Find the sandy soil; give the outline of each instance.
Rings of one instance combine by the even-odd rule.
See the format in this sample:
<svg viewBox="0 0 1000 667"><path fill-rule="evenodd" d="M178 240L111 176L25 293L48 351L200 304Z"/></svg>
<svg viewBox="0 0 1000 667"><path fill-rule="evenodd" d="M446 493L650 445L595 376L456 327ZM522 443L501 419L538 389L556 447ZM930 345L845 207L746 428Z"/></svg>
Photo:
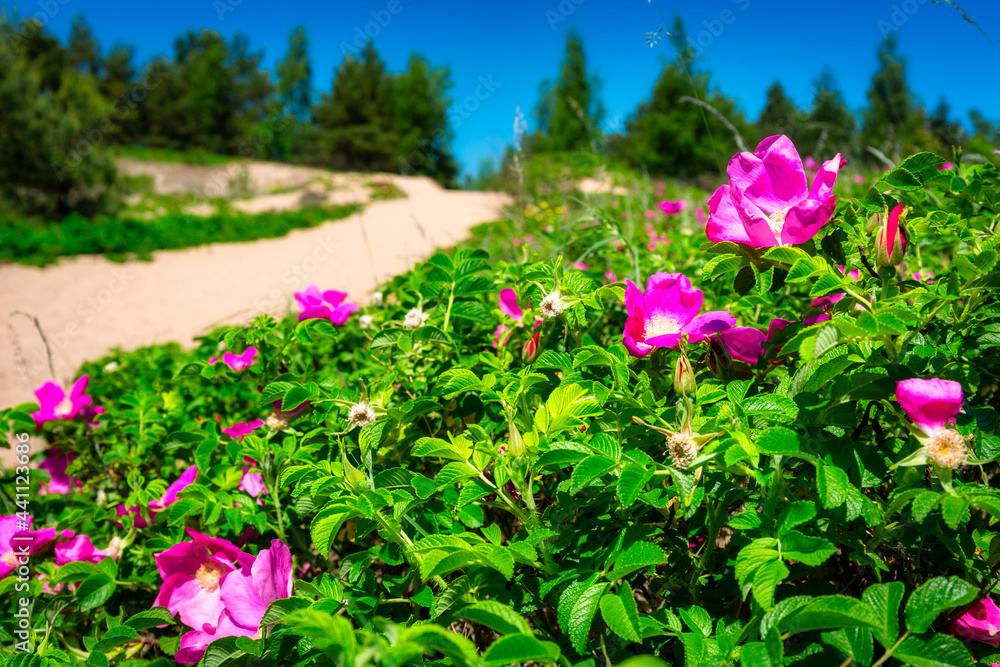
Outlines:
<svg viewBox="0 0 1000 667"><path fill-rule="evenodd" d="M219 325L248 322L257 313L285 314L293 303L292 293L312 284L345 291L362 303L378 283L406 270L437 247L448 246L463 238L471 226L499 218L506 197L492 193L445 191L429 178L382 175L363 177L390 180L406 194L406 198L369 203L360 214L311 229L294 231L285 237L238 244L223 244L155 253L153 261L116 264L97 256L76 257L42 269L17 265L0 265L0 314L6 329L0 337L0 407L33 400L32 390L51 378L44 347L30 319L13 313L20 310L38 318L52 348L56 382L67 386L83 360L98 358L114 346L129 349L171 341L187 342ZM250 165L249 181L257 193L292 187L295 191L261 196L276 206L295 205L308 185L329 173L285 165ZM198 191L218 167L193 168L180 165L158 165L155 177L159 191ZM370 242L371 254L363 239L363 231ZM346 186L330 194L352 191Z"/></svg>

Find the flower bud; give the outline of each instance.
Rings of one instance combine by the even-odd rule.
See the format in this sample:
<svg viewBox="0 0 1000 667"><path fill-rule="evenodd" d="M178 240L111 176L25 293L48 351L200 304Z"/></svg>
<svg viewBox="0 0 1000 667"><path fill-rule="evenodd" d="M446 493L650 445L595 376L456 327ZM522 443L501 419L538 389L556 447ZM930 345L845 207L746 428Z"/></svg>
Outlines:
<svg viewBox="0 0 1000 667"><path fill-rule="evenodd" d="M526 455L526 448L522 436L512 420L509 424L509 436L506 451L511 457L520 457Z"/></svg>
<svg viewBox="0 0 1000 667"><path fill-rule="evenodd" d="M905 231L900 225L900 218L904 208L898 203L885 218L876 236L876 246L875 261L878 268L898 265L903 259L906 249L906 240Z"/></svg>
<svg viewBox="0 0 1000 667"><path fill-rule="evenodd" d="M694 394L697 386L694 371L689 360L685 355L681 355L677 360L674 367L673 376L673 385L676 392L680 394L687 395Z"/></svg>
<svg viewBox="0 0 1000 667"><path fill-rule="evenodd" d="M526 341L522 348L521 355L522 361L525 363L532 363L538 356L540 351L539 342L539 336L540 332L536 331L531 338Z"/></svg>

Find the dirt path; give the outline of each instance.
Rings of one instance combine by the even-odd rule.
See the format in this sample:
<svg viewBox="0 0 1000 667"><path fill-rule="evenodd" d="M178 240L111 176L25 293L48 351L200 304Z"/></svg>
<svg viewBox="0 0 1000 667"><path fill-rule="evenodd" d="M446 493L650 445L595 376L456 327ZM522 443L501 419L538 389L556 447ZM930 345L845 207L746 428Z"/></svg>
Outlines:
<svg viewBox="0 0 1000 667"><path fill-rule="evenodd" d="M153 261L116 264L97 256L76 257L44 269L15 265L0 266L0 318L6 326L0 338L0 406L6 407L33 400L32 390L51 378L44 347L29 318L11 313L22 310L38 318L52 347L56 381L66 386L83 361L100 357L113 347L128 349L171 341L187 342L218 325L244 323L262 311L279 316L289 311L294 301L292 294L311 284L349 292L351 299L364 303L378 282L403 272L437 247L448 246L462 239L473 225L499 218L506 198L494 193L447 191L428 178L394 176L393 183L407 194L406 198L369 203L360 214L311 229L294 231L285 237L245 243L217 244L183 250L155 252ZM363 229L370 243L371 257L363 240Z"/></svg>

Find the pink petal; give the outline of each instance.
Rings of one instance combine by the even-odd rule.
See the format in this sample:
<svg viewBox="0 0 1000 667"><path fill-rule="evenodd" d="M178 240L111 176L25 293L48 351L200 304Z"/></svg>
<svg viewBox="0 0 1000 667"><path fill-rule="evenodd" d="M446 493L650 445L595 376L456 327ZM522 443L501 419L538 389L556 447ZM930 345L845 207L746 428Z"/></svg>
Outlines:
<svg viewBox="0 0 1000 667"><path fill-rule="evenodd" d="M178 494L194 482L198 474L197 466L190 466L174 483L168 486L163 496L160 501L154 501L150 503L150 507L157 510L162 509L171 504L176 502Z"/></svg>
<svg viewBox="0 0 1000 667"><path fill-rule="evenodd" d="M665 316L674 319L680 327L690 322L701 309L703 302L703 291L693 288L688 277L683 274L659 272L652 275L648 278L646 291L644 296L645 310L649 317Z"/></svg>
<svg viewBox="0 0 1000 667"><path fill-rule="evenodd" d="M312 319L326 319L330 318L331 314L330 308L324 305L311 305L298 315L298 320L301 321Z"/></svg>
<svg viewBox="0 0 1000 667"><path fill-rule="evenodd" d="M839 152L835 157L830 160L824 162L813 181L809 193L809 199L821 201L825 201L830 197L840 169L848 163Z"/></svg>
<svg viewBox="0 0 1000 667"><path fill-rule="evenodd" d="M765 334L757 329L749 327L734 327L718 333L717 337L732 359L751 365L756 364L763 352L762 345L765 339Z"/></svg>
<svg viewBox="0 0 1000 667"><path fill-rule="evenodd" d="M200 630L196 630L183 634L180 639L180 647L173 657L176 662L182 664L196 664L200 662L203 657L208 645L217 638L213 633Z"/></svg>
<svg viewBox="0 0 1000 667"><path fill-rule="evenodd" d="M914 378L898 382L896 388L896 399L913 422L927 431L933 431L943 427L955 417L961 409L963 404L962 388L959 382L935 378L929 379Z"/></svg>
<svg viewBox="0 0 1000 667"><path fill-rule="evenodd" d="M289 548L281 541L276 539L271 541L271 548L260 551L252 567L252 578L256 589L265 605L269 605L276 600L291 597L293 586L292 573L293 567L291 554Z"/></svg>
<svg viewBox="0 0 1000 667"><path fill-rule="evenodd" d="M662 212L668 216L673 216L678 214L686 208L687 202L683 200L675 201L665 200L658 203L658 206Z"/></svg>
<svg viewBox="0 0 1000 667"><path fill-rule="evenodd" d="M642 293L632 281L627 279L624 297L626 309L628 314L623 333L623 343L631 355L638 358L643 357L653 350L653 346L646 344L645 339L645 321L647 316Z"/></svg>
<svg viewBox="0 0 1000 667"><path fill-rule="evenodd" d="M330 314L329 318L334 325L342 325L346 323L352 314L360 310L360 306L353 303L345 303L337 306Z"/></svg>
<svg viewBox="0 0 1000 667"><path fill-rule="evenodd" d="M322 296L323 300L332 307L334 307L338 305L347 298L348 293L334 290L328 290L323 292Z"/></svg>
<svg viewBox="0 0 1000 667"><path fill-rule="evenodd" d="M173 614L179 614L181 620L184 624L194 628L215 628L219 618L225 608L220 593L221 588L209 589L204 588L195 576L184 573L176 573L165 579L153 606L164 606ZM215 558L212 563L230 573L223 575L223 584L235 569L232 565L223 559Z"/></svg>
<svg viewBox="0 0 1000 667"><path fill-rule="evenodd" d="M709 202L709 217L706 226L706 232L708 239L716 243L726 241L748 244L752 243L748 235L738 211L733 203L729 185L722 185L715 192Z"/></svg>
<svg viewBox="0 0 1000 667"><path fill-rule="evenodd" d="M757 206L751 200L741 197L738 191L731 189L731 195L735 207L740 217L749 239L749 244L755 247L769 247L780 245L780 241L772 231L768 215Z"/></svg>
<svg viewBox="0 0 1000 667"><path fill-rule="evenodd" d="M892 254L898 234L899 228L899 218L903 208L901 203L898 203L889 213L887 221L887 232L885 235L887 246L887 257L891 258ZM905 243L901 237L900 239L901 242Z"/></svg>
<svg viewBox="0 0 1000 667"><path fill-rule="evenodd" d="M950 627L951 632L956 636L965 639L969 639L1000 647L1000 610L990 596L986 598L972 606L967 612L953 622Z"/></svg>
<svg viewBox="0 0 1000 667"><path fill-rule="evenodd" d="M510 331L510 328L505 325L499 324L494 334L493 341L493 347L498 348L504 334Z"/></svg>
<svg viewBox="0 0 1000 667"><path fill-rule="evenodd" d="M62 542L56 545L54 550L56 564L61 566L71 562L75 562L84 561L96 563L103 559L103 555L95 558L95 554L98 550L94 547L89 536L83 535L77 535L68 542Z"/></svg>
<svg viewBox="0 0 1000 667"><path fill-rule="evenodd" d="M737 323L737 319L728 311L709 311L695 318L683 328L683 332L688 335L690 342L695 343L699 342L709 335L727 330Z"/></svg>
<svg viewBox="0 0 1000 667"><path fill-rule="evenodd" d="M66 474L67 467L76 457L75 453L67 452L67 453L47 457L40 462L39 468L48 472L51 477L50 481L41 483L39 491L40 495L52 494L63 495L68 494L75 484L78 488L82 486L79 481Z"/></svg>
<svg viewBox="0 0 1000 667"><path fill-rule="evenodd" d="M267 493L265 485L263 481L262 473L258 472L254 473L249 472L250 468L244 468L241 481L238 487L239 489L247 492L250 496L255 498L263 494Z"/></svg>
<svg viewBox="0 0 1000 667"><path fill-rule="evenodd" d="M782 210L806 197L807 193L805 172L797 150L789 138L782 134L763 139L753 154L746 152L739 153L732 158L727 169L731 187L767 214Z"/></svg>
<svg viewBox="0 0 1000 667"><path fill-rule="evenodd" d="M783 245L792 245L806 242L813 237L826 222L832 217L836 204L836 197L832 196L822 202L810 199L804 200L794 206L787 212L781 234L781 241Z"/></svg>
<svg viewBox="0 0 1000 667"><path fill-rule="evenodd" d="M778 333L794 322L795 321L779 318L772 318L769 324L767 332L764 338L764 342L770 342L772 338Z"/></svg>
<svg viewBox="0 0 1000 667"><path fill-rule="evenodd" d="M85 374L76 380L71 389L69 395L71 399L84 396L89 380L89 375Z"/></svg>
<svg viewBox="0 0 1000 667"><path fill-rule="evenodd" d="M223 603L235 623L241 626L257 628L267 607L254 585L252 573L253 562L252 557L241 555L240 562L240 569L226 576L220 589Z"/></svg>
<svg viewBox="0 0 1000 667"><path fill-rule="evenodd" d="M517 302L518 297L515 291L511 288L506 288L500 291L499 302L499 308L502 313L508 316L511 320L520 321L523 317L523 311L519 306Z"/></svg>

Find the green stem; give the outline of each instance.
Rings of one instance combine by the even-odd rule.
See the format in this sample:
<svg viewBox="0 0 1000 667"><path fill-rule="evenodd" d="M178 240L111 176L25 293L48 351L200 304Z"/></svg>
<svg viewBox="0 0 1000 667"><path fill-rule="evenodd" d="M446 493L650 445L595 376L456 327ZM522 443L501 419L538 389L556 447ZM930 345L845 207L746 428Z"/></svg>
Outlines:
<svg viewBox="0 0 1000 667"><path fill-rule="evenodd" d="M856 292L852 287L845 287L845 292L850 295L862 305L869 313L873 313L873 306L869 300L865 297Z"/></svg>
<svg viewBox="0 0 1000 667"><path fill-rule="evenodd" d="M887 661L891 657L893 653L905 639L909 636L910 632L905 632L896 642L893 646L889 648L879 660L873 663L871 667L878 667Z"/></svg>
<svg viewBox="0 0 1000 667"><path fill-rule="evenodd" d="M447 334L449 326L450 319L450 315L454 302L454 293L455 283L452 283L451 285L448 304L447 308L444 322L443 331Z"/></svg>

